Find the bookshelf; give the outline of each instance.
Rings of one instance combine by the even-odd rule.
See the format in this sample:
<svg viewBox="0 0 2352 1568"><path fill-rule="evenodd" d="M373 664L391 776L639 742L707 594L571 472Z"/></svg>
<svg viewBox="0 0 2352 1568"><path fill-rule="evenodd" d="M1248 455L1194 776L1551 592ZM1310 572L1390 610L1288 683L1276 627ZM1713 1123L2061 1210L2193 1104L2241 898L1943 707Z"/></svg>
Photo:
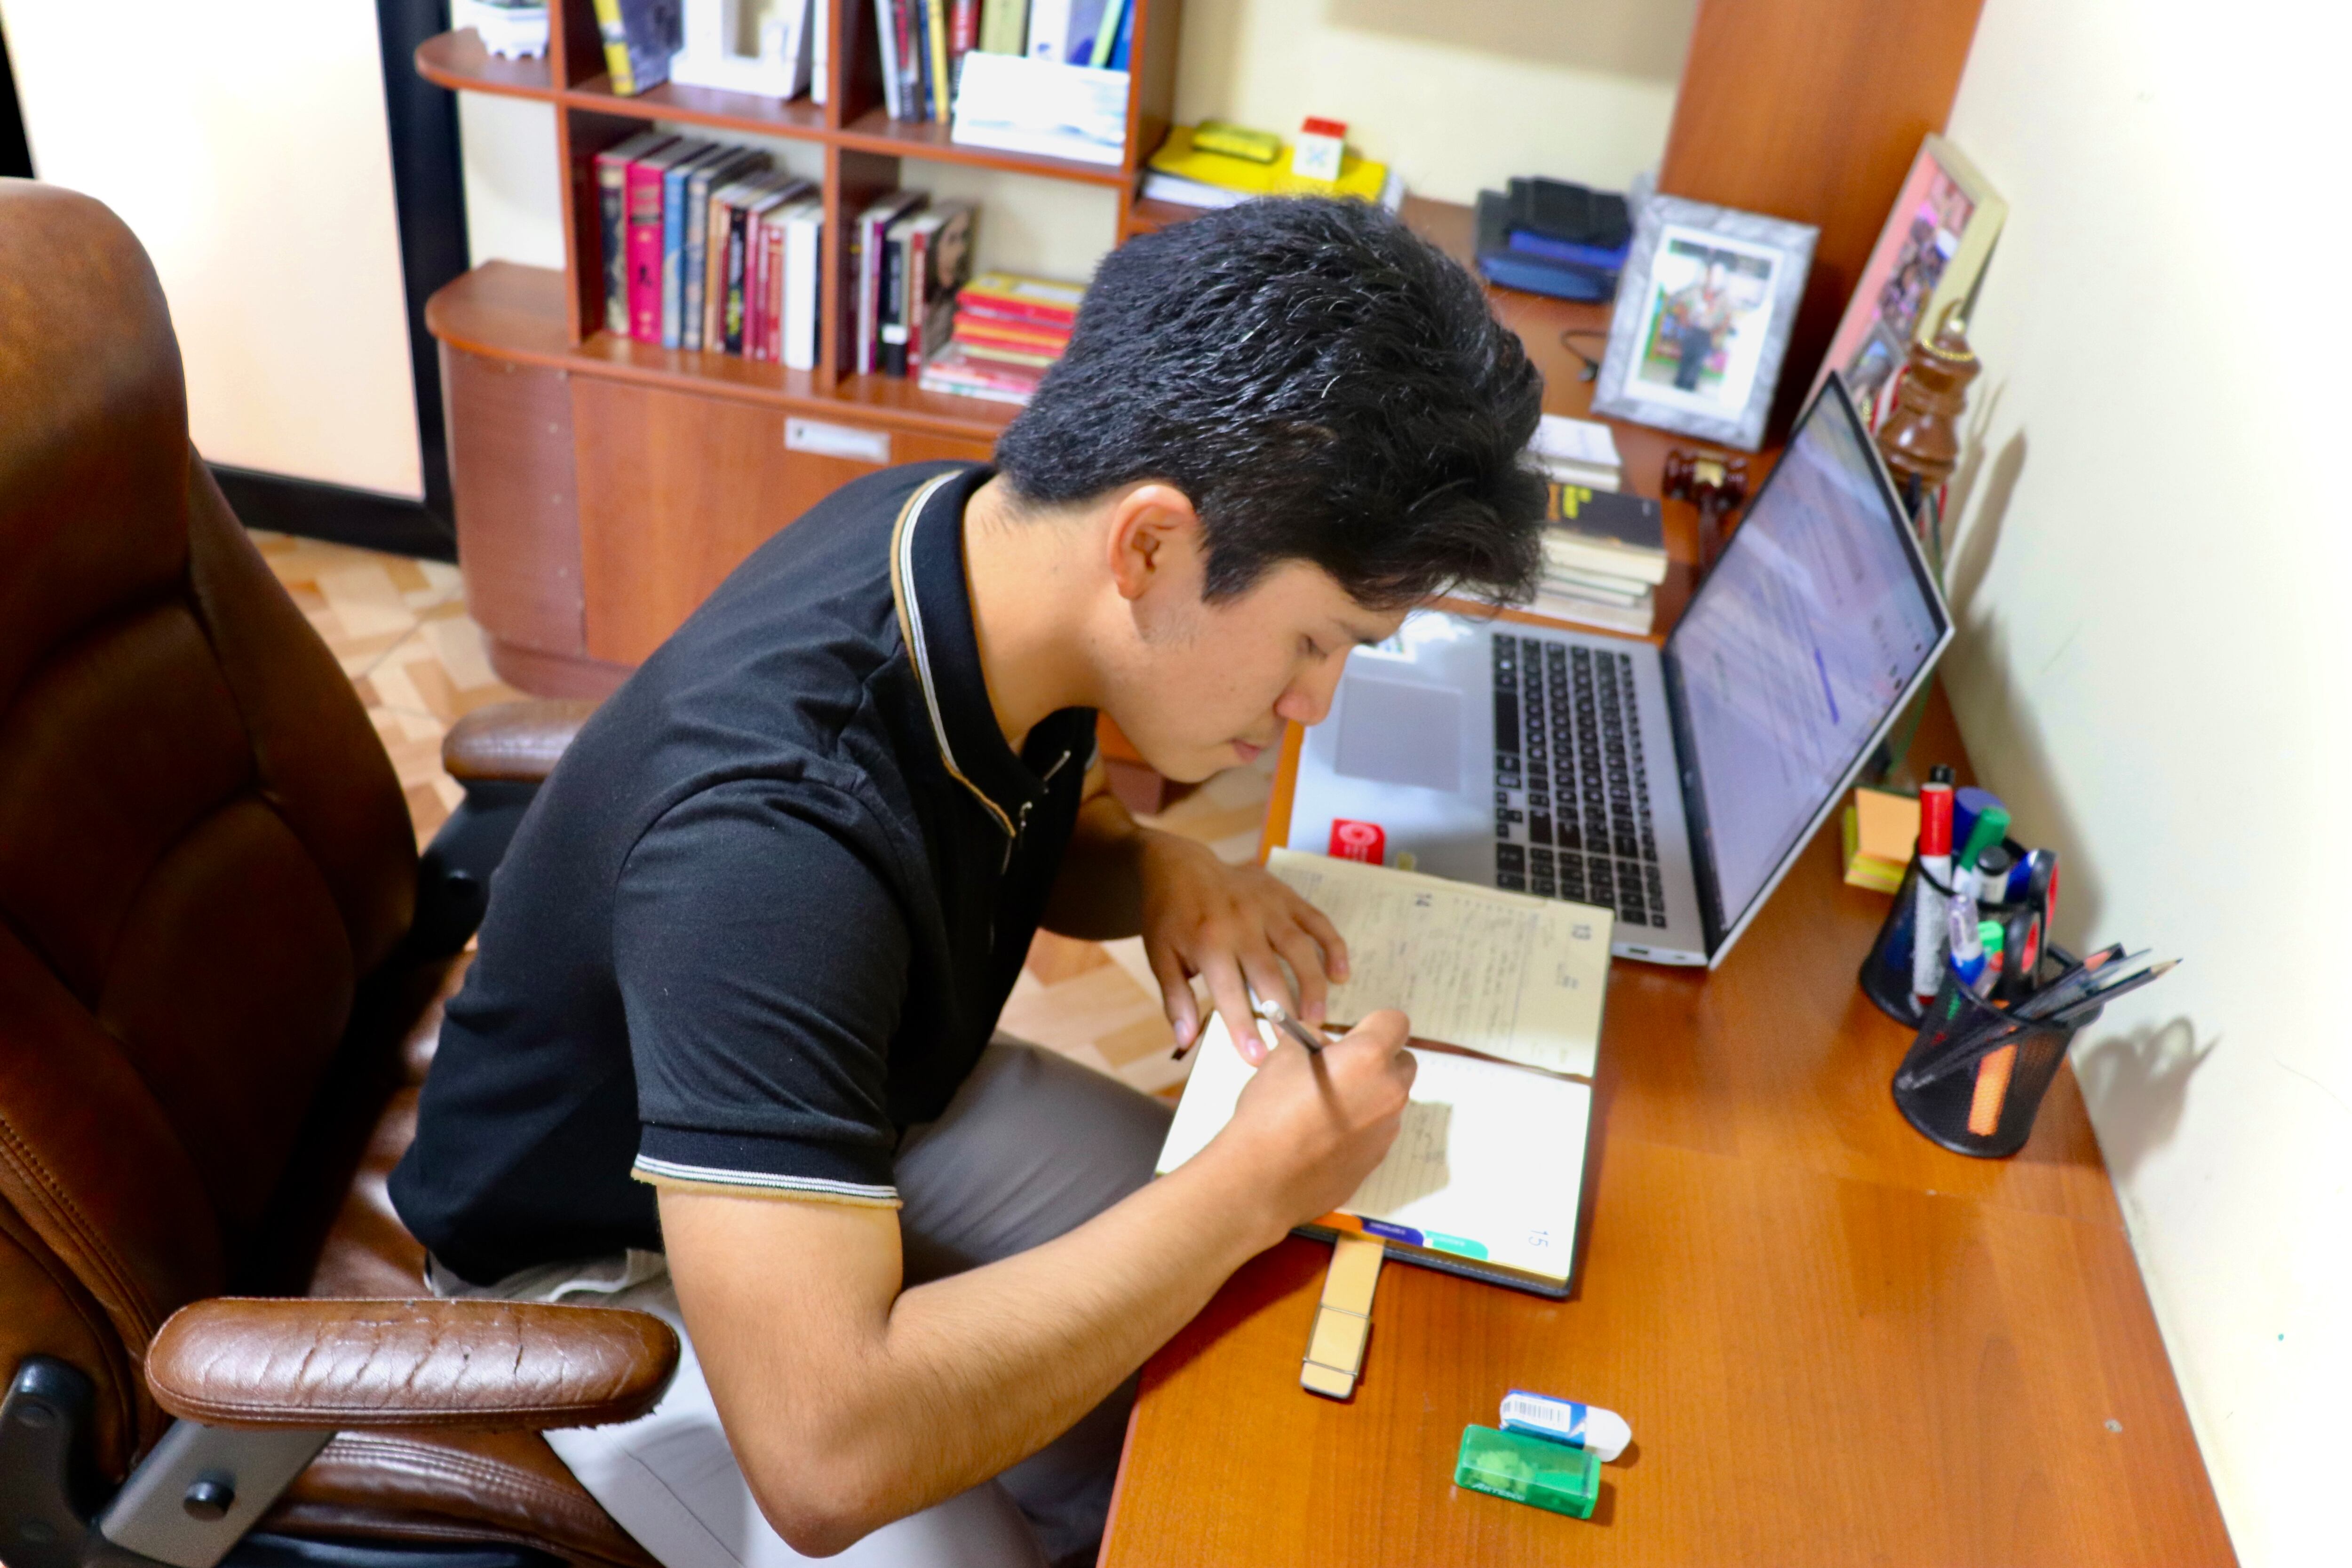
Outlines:
<svg viewBox="0 0 2352 1568"><path fill-rule="evenodd" d="M1118 239L1127 237L1141 163L1165 133L1172 108L1181 0L1136 0L1124 161L1109 166L956 144L944 123L892 121L883 107L872 0L833 0L825 104L668 83L630 98L612 91L589 0L551 0L550 50L540 59L490 56L470 30L430 37L414 54L416 72L439 87L547 103L554 111L565 253L562 271L491 261L438 290L425 314L443 359L461 562L495 668L512 684L551 694L602 695L657 645L744 553L839 485L879 466L789 447L788 422L812 420L860 434L887 462L984 458L1015 410L1012 405L924 391L911 380L851 373L846 230L872 198L902 184L902 161L967 165L1116 192ZM732 134L805 143L821 161L824 222L818 366L806 372L716 353L666 350L606 331L594 157L653 121L724 140Z"/></svg>
<svg viewBox="0 0 2352 1568"><path fill-rule="evenodd" d="M512 684L543 694L601 696L620 681L752 547L840 485L878 466L788 446L789 423L809 419L875 437L887 462L986 458L1014 409L845 370L845 227L874 195L900 184L902 160L971 165L1114 192L1118 241L1193 216L1193 209L1136 197L1142 162L1164 136L1173 107L1181 0L1131 0L1136 14L1125 159L1108 167L954 145L942 124L891 121L883 110L870 0L834 0L827 104L786 101L671 84L629 99L611 93L588 0L553 0L549 57L512 61L488 56L472 34L443 34L417 48L415 68L438 86L550 103L562 169L565 266L560 270L488 263L443 288L426 311L442 356L462 570L496 669ZM1783 429L1923 134L1944 122L1982 0L1701 0L1661 176L1664 190L1822 226L1811 280L1782 377ZM731 132L805 143L821 161L825 205L823 342L815 372L651 346L604 332L593 155L656 120L723 137ZM1596 353L1609 310L1490 289L1496 312L1519 332L1547 381L1547 409L1582 415L1590 403L1571 340ZM1666 507L1675 565L1660 597L1659 630L1671 626L1691 588L1695 527L1685 507ZM1469 208L1408 197L1405 220L1466 262L1472 225ZM1622 423L1616 428L1630 483L1652 494L1668 437Z"/></svg>

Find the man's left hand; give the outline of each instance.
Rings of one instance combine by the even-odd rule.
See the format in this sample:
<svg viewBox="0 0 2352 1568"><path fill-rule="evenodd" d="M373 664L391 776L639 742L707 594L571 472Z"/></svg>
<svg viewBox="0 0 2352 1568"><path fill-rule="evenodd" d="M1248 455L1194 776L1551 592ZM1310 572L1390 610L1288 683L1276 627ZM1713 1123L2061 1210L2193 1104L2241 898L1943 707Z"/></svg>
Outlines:
<svg viewBox="0 0 2352 1568"><path fill-rule="evenodd" d="M1347 944L1328 919L1292 889L1260 868L1228 866L1198 842L1146 830L1140 848L1143 942L1181 1053L1195 1043L1203 1022L1189 979L1200 974L1243 1058L1255 1064L1264 1061L1268 1049L1252 1010L1249 994L1296 1004L1292 1010L1311 1026L1324 1020L1328 985L1348 978ZM1282 966L1286 961L1297 982L1295 996Z"/></svg>

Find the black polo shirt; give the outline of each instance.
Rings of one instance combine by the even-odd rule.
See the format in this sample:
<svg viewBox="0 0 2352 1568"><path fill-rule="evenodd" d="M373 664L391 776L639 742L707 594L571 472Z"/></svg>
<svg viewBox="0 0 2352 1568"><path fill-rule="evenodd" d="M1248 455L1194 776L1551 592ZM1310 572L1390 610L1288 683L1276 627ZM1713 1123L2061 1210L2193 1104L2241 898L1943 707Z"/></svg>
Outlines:
<svg viewBox="0 0 2352 1568"><path fill-rule="evenodd" d="M1093 746L1094 712L1068 709L1038 724L1017 756L999 731L981 671L963 562L962 510L989 469L932 463L885 471L845 487L761 547L585 725L528 813L494 883L477 961L448 1013L422 1097L417 1137L390 1183L399 1215L446 1266L480 1284L534 1265L660 1247L653 1182L894 1205L893 1153L903 1128L936 1117L978 1058L1024 960L1074 824Z"/></svg>

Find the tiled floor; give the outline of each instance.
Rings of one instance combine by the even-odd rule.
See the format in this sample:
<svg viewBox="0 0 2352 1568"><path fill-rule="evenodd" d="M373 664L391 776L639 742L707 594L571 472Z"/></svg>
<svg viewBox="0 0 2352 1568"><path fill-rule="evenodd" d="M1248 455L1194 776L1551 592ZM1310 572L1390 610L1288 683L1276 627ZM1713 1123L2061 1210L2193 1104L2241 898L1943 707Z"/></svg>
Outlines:
<svg viewBox="0 0 2352 1568"><path fill-rule="evenodd" d="M258 531L253 539L350 677L394 762L422 845L436 830L460 795L438 762L441 739L455 720L478 706L523 695L498 681L484 656L480 631L465 612L460 577L454 567ZM1172 1036L1139 939L1101 945L1041 933L1001 1018L1002 1027L1149 1091L1167 1093L1182 1083L1190 1063L1171 1061ZM1225 859L1238 863L1254 856L1271 787L1272 754L1256 765L1219 775L1149 822L1207 844Z"/></svg>
<svg viewBox="0 0 2352 1568"><path fill-rule="evenodd" d="M523 695L498 680L487 662L478 628L465 613L459 573L453 566L256 531L251 537L352 679L393 761L422 845L430 838L460 796L439 763L441 741L450 724L474 708Z"/></svg>

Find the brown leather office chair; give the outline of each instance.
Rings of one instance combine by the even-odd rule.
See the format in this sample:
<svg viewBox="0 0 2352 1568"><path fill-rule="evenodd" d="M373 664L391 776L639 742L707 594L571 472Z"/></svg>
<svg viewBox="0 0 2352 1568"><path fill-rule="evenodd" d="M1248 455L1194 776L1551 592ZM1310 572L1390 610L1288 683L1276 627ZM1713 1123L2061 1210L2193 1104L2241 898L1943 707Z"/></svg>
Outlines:
<svg viewBox="0 0 2352 1568"><path fill-rule="evenodd" d="M448 930L422 942L413 928L419 861L394 774L343 673L265 566L189 445L178 350L156 279L131 234L98 203L54 188L0 180L0 1559L10 1568L237 1563L335 1568L649 1563L554 1458L540 1430L631 1417L657 1398L676 1366L676 1337L648 1315L604 1310L419 1300L421 1253L386 1204L383 1179L412 1132L415 1092L457 967ZM570 715L470 721L450 751L505 813L561 749Z"/></svg>

